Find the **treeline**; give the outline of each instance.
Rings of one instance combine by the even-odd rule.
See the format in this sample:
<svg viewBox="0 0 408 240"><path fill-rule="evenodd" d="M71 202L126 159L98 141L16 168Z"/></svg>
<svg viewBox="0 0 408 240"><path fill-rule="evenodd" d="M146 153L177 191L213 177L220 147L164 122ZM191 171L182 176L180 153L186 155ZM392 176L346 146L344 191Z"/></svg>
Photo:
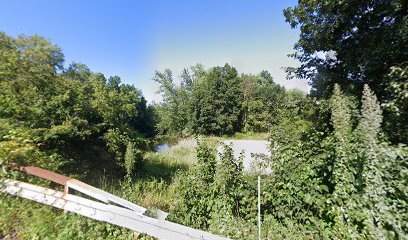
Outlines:
<svg viewBox="0 0 408 240"><path fill-rule="evenodd" d="M163 101L157 105L158 123L158 130L163 134L187 135L192 134L215 135L229 135L239 132L268 132L273 125L283 121L308 115L310 102L305 93L299 90L288 90L274 82L269 72L263 71L257 75L247 74L239 75L236 69L228 64L221 67L213 67L206 70L202 65L198 64L188 69L184 69L180 77L180 84L175 83L172 71L167 69L162 72L157 71L153 80L159 83Z"/></svg>
<svg viewBox="0 0 408 240"><path fill-rule="evenodd" d="M106 169L115 168L125 170L125 162L124 157L128 146L128 151L137 152L146 148L145 138L155 134L154 112L152 107L148 106L141 92L132 85L121 84L121 79L117 76L106 78L102 73L93 73L86 65L78 63L71 63L68 68L64 68L64 56L60 48L38 35L28 36L22 35L16 38L8 36L4 33L0 33L0 165L5 166L9 163L13 163L26 165L30 164L54 170L59 167L62 171L72 173L79 173L83 176L92 169L106 167Z"/></svg>

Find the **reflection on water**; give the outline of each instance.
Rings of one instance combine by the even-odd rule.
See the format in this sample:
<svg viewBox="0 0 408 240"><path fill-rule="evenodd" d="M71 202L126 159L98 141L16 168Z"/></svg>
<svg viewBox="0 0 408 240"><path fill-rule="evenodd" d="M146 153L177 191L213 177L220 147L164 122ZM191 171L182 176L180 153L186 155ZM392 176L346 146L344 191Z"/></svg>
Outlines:
<svg viewBox="0 0 408 240"><path fill-rule="evenodd" d="M170 149L170 145L166 143L162 144L157 144L155 147L155 151L160 153L161 152L165 151L169 149Z"/></svg>

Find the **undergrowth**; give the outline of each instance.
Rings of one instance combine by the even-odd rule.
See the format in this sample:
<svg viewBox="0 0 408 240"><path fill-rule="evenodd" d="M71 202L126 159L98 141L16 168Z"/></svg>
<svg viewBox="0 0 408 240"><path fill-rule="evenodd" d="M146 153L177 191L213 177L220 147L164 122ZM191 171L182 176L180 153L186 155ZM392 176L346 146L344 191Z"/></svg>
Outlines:
<svg viewBox="0 0 408 240"><path fill-rule="evenodd" d="M11 239L15 238L22 239L154 239L144 235L139 235L129 230L105 223L100 222L67 212L27 200L4 194L0 195L0 238ZM194 139L186 139L181 141L168 150L160 153L154 152L149 152L145 154L143 162L133 174L130 179L113 178L111 174L102 174L98 177L92 177L88 183L116 195L125 198L149 209L160 209L165 211L169 211L173 203L176 195L177 179L178 174L187 170L195 160L195 147L196 143ZM47 186L46 182L40 185Z"/></svg>

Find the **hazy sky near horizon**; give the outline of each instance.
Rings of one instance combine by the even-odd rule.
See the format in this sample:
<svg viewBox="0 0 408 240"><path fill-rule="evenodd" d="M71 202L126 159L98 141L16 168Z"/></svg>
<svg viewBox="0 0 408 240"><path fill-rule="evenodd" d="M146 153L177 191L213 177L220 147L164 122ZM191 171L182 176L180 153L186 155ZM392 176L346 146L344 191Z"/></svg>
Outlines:
<svg viewBox="0 0 408 240"><path fill-rule="evenodd" d="M166 67L172 69L176 80L183 68L200 63L206 67L221 66L228 63L237 68L239 73L258 73L263 70L268 70L277 82L289 88L309 89L305 80L286 80L283 67L299 65L296 61L286 56L293 51L293 46L298 38L299 31L290 28L283 15L283 8L295 5L297 1L291 0L280 1L276 0L199 0L171 1L167 0L119 1L62 1L40 0L36 1L22 0L4 0L2 4L2 13L0 17L0 30L9 35L16 36L22 33L27 35L38 34L44 36L63 49L66 65L74 61L84 63L94 72L101 72L107 77L114 75L121 76L122 82L133 84L142 91L149 101L161 99L155 93L159 86L152 81L155 70L163 71Z"/></svg>

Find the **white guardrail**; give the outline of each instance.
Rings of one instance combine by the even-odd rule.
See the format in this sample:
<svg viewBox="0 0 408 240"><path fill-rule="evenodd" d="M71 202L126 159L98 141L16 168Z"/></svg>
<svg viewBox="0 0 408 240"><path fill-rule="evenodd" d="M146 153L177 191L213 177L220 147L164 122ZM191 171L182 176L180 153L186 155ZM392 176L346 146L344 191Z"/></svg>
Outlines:
<svg viewBox="0 0 408 240"><path fill-rule="evenodd" d="M65 187L65 192L62 192L23 182L9 179L0 179L0 192L24 198L61 209L79 214L80 215L100 221L106 222L135 231L139 233L145 233L159 239L174 239L181 240L194 239L223 240L228 238L215 235L204 231L198 230L168 221L163 219L158 219L143 215L146 209L140 206L118 197L74 179L66 180ZM72 188L100 201L95 201L74 195L69 193L68 188Z"/></svg>

